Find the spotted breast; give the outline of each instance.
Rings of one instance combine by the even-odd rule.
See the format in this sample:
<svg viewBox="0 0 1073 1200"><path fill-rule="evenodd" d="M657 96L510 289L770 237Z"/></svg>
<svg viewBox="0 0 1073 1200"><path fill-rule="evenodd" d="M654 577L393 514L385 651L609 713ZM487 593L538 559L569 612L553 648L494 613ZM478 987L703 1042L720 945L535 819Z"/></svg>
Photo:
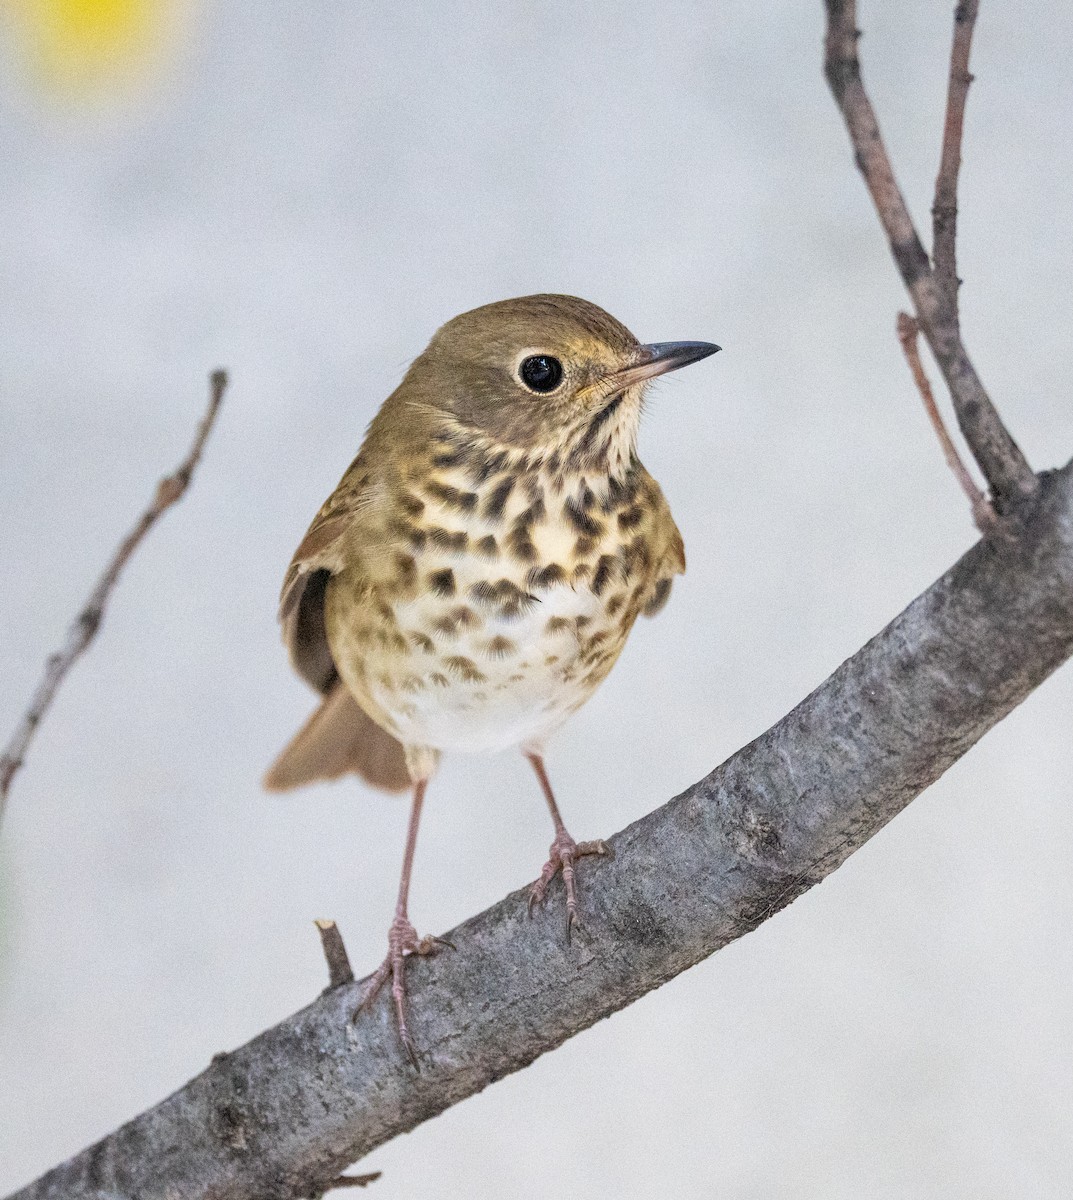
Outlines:
<svg viewBox="0 0 1073 1200"><path fill-rule="evenodd" d="M590 696L612 667L639 612L655 612L667 598L673 576L685 568L683 544L658 485L636 460L618 477L588 473L570 464L488 443L467 444L449 429L432 439L427 456L410 458L408 468L365 481L355 516L366 527L361 543L377 552L347 556L347 565L330 577L325 598L326 633L332 656L347 687L371 716L408 748L411 758L434 758L438 751L494 751L517 745L537 747ZM366 468L360 457L350 469L359 477Z"/></svg>

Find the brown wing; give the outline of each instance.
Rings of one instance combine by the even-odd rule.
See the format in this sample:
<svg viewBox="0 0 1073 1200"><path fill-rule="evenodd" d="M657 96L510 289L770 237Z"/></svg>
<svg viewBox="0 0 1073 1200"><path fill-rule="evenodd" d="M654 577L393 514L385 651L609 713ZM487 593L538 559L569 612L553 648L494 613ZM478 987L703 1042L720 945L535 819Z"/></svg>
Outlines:
<svg viewBox="0 0 1073 1200"><path fill-rule="evenodd" d="M670 509L657 483L646 472L651 515L650 536L655 552L653 556L658 565L652 589L646 599L642 609L645 616L654 616L664 607L670 595L675 575L684 573L686 566L684 542L671 514Z"/></svg>
<svg viewBox="0 0 1073 1200"><path fill-rule="evenodd" d="M322 694L327 692L338 677L328 644L324 621L324 597L329 576L344 566L347 532L373 501L376 491L359 453L313 521L293 556L282 585L279 612L283 635L292 663L300 675Z"/></svg>
<svg viewBox="0 0 1073 1200"><path fill-rule="evenodd" d="M322 510L311 526L295 553L285 577L281 593L279 612L283 638L293 665L300 675L322 694L327 693L338 677L327 639L324 615L325 592L330 574L342 568L343 538L349 518L349 512Z"/></svg>
<svg viewBox="0 0 1073 1200"><path fill-rule="evenodd" d="M342 568L347 529L369 501L367 481L360 476L360 456L348 471L340 485L315 518L292 559L282 586L279 613L285 643L295 670L326 698L280 755L264 779L269 790L286 790L319 779L334 779L347 772L357 773L370 783L389 791L402 790L410 783L402 745L364 713L340 680L327 638L324 609L327 584L332 574Z"/></svg>

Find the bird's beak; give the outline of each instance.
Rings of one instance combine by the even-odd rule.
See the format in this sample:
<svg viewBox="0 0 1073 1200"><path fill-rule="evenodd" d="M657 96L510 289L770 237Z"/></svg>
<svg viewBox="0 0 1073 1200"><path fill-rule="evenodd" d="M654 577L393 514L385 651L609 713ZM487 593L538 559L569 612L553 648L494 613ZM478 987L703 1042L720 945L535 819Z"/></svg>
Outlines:
<svg viewBox="0 0 1073 1200"><path fill-rule="evenodd" d="M696 362L721 350L718 345L705 342L681 341L644 345L640 347L634 364L610 376L617 391Z"/></svg>

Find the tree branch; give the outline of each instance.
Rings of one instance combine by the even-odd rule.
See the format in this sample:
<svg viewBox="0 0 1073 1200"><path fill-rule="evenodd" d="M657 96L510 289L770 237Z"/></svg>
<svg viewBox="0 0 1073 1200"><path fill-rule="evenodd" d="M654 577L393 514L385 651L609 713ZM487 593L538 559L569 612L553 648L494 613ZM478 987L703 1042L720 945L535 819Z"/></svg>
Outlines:
<svg viewBox="0 0 1073 1200"><path fill-rule="evenodd" d="M897 319L897 334L912 375L948 465L969 502L975 525L982 534L988 535L995 529L997 515L987 498L976 485L960 457L938 409L931 387L920 358L918 343L918 323L906 313L900 312Z"/></svg>
<svg viewBox="0 0 1073 1200"><path fill-rule="evenodd" d="M944 309L958 324L958 294L959 282L956 265L957 193L965 108L968 90L973 78L968 69L971 45L978 9L978 0L962 0L956 5L946 110L940 164L932 210L933 222L933 262L937 283L941 291Z"/></svg>
<svg viewBox="0 0 1073 1200"><path fill-rule="evenodd" d="M162 514L182 497L188 487L216 418L227 384L225 371L217 370L210 377L210 400L188 453L174 473L159 481L153 500L121 543L68 632L65 647L47 660L43 676L31 699L29 706L0 757L0 825L3 818L12 781L23 764L30 743L64 679L74 664L90 645L100 626L109 597L124 567L140 543Z"/></svg>
<svg viewBox="0 0 1073 1200"><path fill-rule="evenodd" d="M11 1200L98 1200L103 1195L144 1200L284 1200L320 1194L348 1163L518 1068L751 930L830 873L941 774L1073 652L1073 470L1041 475L1036 500L1019 507L1016 537L983 541L785 718L701 781L612 839L615 858L584 864L585 934L568 944L557 919L526 915L526 890L518 891L449 934L458 951L412 962L409 968L412 1027L421 1057L419 1073L405 1059L386 996L354 1023L361 983L330 989L311 1005L231 1054L222 1055L178 1093L21 1191Z"/></svg>
<svg viewBox="0 0 1073 1200"><path fill-rule="evenodd" d="M868 187L900 273L912 299L920 325L949 388L961 431L991 488L1000 511L1004 511L1035 492L1036 477L996 411L967 354L960 335L956 303L956 282L952 305L934 273L896 181L871 104L863 85L857 51L856 5L852 0L826 0L828 20L824 71L848 129L858 165ZM956 193L956 169L951 179L947 159L960 160L960 120L964 102L952 96L948 108L949 153L944 144L944 164L939 178ZM967 61L971 23L956 25L954 62ZM947 270L952 262L952 223L942 240L943 270ZM951 110L958 125L956 141L951 128Z"/></svg>
<svg viewBox="0 0 1073 1200"><path fill-rule="evenodd" d="M317 919L314 923L318 931L329 972L329 990L348 984L354 980L354 976L342 936L334 920Z"/></svg>

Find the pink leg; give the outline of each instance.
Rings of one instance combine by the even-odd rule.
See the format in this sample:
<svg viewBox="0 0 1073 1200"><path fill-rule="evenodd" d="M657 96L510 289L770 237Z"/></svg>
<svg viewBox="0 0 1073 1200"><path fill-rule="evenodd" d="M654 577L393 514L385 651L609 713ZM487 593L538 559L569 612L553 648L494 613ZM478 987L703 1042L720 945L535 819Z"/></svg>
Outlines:
<svg viewBox="0 0 1073 1200"><path fill-rule="evenodd" d="M368 1007L390 977L400 1039L413 1066L418 1067L416 1052L410 1036L406 1019L405 957L409 954L429 955L440 945L453 946L443 938L427 937L419 939L407 913L408 893L420 817L427 781L422 779L415 784L399 891L394 920L389 928L388 941L388 955L371 979L356 1015Z"/></svg>
<svg viewBox="0 0 1073 1200"><path fill-rule="evenodd" d="M576 843L564 826L541 756L534 752L527 752L526 756L535 770L549 808L555 828L555 837L551 845L549 861L544 865L539 878L531 889L529 900L529 911L531 915L534 906L544 900L548 885L557 872L562 871L566 895L567 922L566 931L569 940L573 926L579 924L575 884L575 859L585 856L610 854L609 847L601 840Z"/></svg>

